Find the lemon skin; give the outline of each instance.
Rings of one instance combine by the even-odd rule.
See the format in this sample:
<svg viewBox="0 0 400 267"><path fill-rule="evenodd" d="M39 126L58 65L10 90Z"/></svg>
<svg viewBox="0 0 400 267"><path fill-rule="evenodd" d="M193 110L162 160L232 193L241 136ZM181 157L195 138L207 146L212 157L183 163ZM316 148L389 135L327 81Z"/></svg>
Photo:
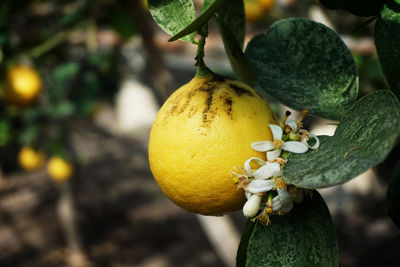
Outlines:
<svg viewBox="0 0 400 267"><path fill-rule="evenodd" d="M67 162L63 159L60 157L54 156L49 160L47 168L48 173L52 179L58 182L62 182L66 180L71 176L73 172L73 168L71 164Z"/></svg>
<svg viewBox="0 0 400 267"><path fill-rule="evenodd" d="M206 77L196 77L173 93L161 108L156 118L151 131L149 143L149 160L151 170L160 187L167 197L179 206L189 211L206 215L220 215L241 209L245 200L243 190L238 190L233 181L235 167L241 167L249 157L255 156L265 159L265 153L260 153L251 149L250 144L256 141L273 139L268 124L276 123L276 119L268 104L256 91L242 83L216 75L211 75Z"/></svg>
<svg viewBox="0 0 400 267"><path fill-rule="evenodd" d="M18 155L18 160L19 164L24 170L29 171L34 170L43 166L45 157L44 153L39 151L34 150L33 148L29 146L24 146L20 151Z"/></svg>
<svg viewBox="0 0 400 267"><path fill-rule="evenodd" d="M3 96L5 100L8 104L14 105L22 107L26 107L30 105L36 101L42 89L42 82L40 77L36 70L32 68L25 66L14 66L8 70L7 75L6 83L3 92Z"/></svg>

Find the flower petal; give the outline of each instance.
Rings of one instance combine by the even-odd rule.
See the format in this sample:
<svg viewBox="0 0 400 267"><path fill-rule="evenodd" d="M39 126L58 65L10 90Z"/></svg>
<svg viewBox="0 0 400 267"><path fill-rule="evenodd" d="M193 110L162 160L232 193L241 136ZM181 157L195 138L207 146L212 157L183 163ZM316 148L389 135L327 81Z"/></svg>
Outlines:
<svg viewBox="0 0 400 267"><path fill-rule="evenodd" d="M247 200L249 200L251 198L252 194L252 193L245 191L245 195Z"/></svg>
<svg viewBox="0 0 400 267"><path fill-rule="evenodd" d="M279 172L281 171L279 163L267 163L266 165L262 166L257 170L254 172L253 173L254 178L259 179L267 179L273 176L280 176L281 173Z"/></svg>
<svg viewBox="0 0 400 267"><path fill-rule="evenodd" d="M259 141L257 142L253 142L251 145L251 147L255 150L261 152L265 152L274 149L275 147L274 143L271 141Z"/></svg>
<svg viewBox="0 0 400 267"><path fill-rule="evenodd" d="M282 136L283 132L280 126L272 124L269 124L269 126L272 132L273 136L273 138L278 140L282 140Z"/></svg>
<svg viewBox="0 0 400 267"><path fill-rule="evenodd" d="M284 204L282 204L282 207L280 209L281 212L286 213L290 211L293 207L293 201L289 201L291 202L288 202Z"/></svg>
<svg viewBox="0 0 400 267"><path fill-rule="evenodd" d="M304 138L303 143L305 143L306 144L308 148L313 149L317 149L319 147L320 143L318 137L315 135L310 133L309 136L310 141L312 139L314 139L314 143L311 147L308 143L309 141L307 142Z"/></svg>
<svg viewBox="0 0 400 267"><path fill-rule="evenodd" d="M250 192L254 194L258 193L265 192L269 191L273 189L275 185L274 186L274 181L270 180L256 180L258 179L251 181L247 189Z"/></svg>
<svg viewBox="0 0 400 267"><path fill-rule="evenodd" d="M257 195L252 195L250 199L247 201L243 207L243 213L246 217L250 218L256 216L259 210L262 197Z"/></svg>
<svg viewBox="0 0 400 267"><path fill-rule="evenodd" d="M272 210L275 211L279 210L282 206L282 204L280 200L279 201L279 196L275 196L272 201Z"/></svg>
<svg viewBox="0 0 400 267"><path fill-rule="evenodd" d="M288 142L284 142L281 148L284 150L294 153L298 153L299 154L304 153L308 151L308 147L305 143L297 141L286 141Z"/></svg>
<svg viewBox="0 0 400 267"><path fill-rule="evenodd" d="M280 149L274 149L276 150L269 151L266 153L267 157L268 162L269 161L272 161L279 157L281 153L282 150Z"/></svg>
<svg viewBox="0 0 400 267"><path fill-rule="evenodd" d="M250 163L252 162L259 166L262 166L266 164L265 161L257 157L251 157L244 163L244 167L245 171L248 176L253 177L254 173L254 172L258 171L258 169L256 170L252 169Z"/></svg>
<svg viewBox="0 0 400 267"><path fill-rule="evenodd" d="M284 205L288 202L292 202L292 199L289 194L285 189L281 189L279 188L277 189L278 195L278 196L282 204L283 205Z"/></svg>
<svg viewBox="0 0 400 267"><path fill-rule="evenodd" d="M287 125L295 132L297 132L297 125L296 121L289 119L287 119L285 125Z"/></svg>
<svg viewBox="0 0 400 267"><path fill-rule="evenodd" d="M271 171L273 177L274 176L280 176L282 175L281 166L279 163L275 162L273 163L268 163L266 164L267 168Z"/></svg>

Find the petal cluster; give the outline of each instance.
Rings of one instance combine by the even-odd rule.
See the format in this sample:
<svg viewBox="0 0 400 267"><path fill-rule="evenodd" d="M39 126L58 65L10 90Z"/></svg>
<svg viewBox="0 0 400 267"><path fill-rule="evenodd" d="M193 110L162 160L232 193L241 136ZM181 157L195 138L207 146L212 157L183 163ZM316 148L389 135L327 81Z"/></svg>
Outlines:
<svg viewBox="0 0 400 267"><path fill-rule="evenodd" d="M283 179L283 166L286 162L285 158L288 152L295 153L305 153L310 149L317 149L319 145L318 137L301 128L303 127L300 121L287 120L287 114L281 126L269 124L273 137L273 141L258 141L251 144L252 148L257 151L266 153L266 161L257 157L250 157L244 164L244 174L240 176L238 186L245 190L247 201L243 208L243 214L249 218L256 218L269 224L269 215L274 214L283 214L289 212L293 206L293 202L301 202L303 198L303 190L291 185L286 185Z"/></svg>

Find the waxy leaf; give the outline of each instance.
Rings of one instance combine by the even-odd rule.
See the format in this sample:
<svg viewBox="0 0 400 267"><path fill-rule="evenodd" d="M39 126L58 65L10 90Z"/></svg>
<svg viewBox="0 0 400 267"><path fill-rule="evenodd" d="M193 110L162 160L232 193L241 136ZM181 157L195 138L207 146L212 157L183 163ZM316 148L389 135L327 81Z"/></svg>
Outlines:
<svg viewBox="0 0 400 267"><path fill-rule="evenodd" d="M400 227L400 162L398 162L392 173L391 179L388 188L387 192L388 206L388 211L389 215L395 224L399 227Z"/></svg>
<svg viewBox="0 0 400 267"><path fill-rule="evenodd" d="M184 28L173 36L167 41L174 41L183 37L189 34L193 34L197 31L201 29L204 25L206 25L209 20L222 5L226 0L216 0L212 1L205 1L202 11L201 15L191 22L188 26Z"/></svg>
<svg viewBox="0 0 400 267"><path fill-rule="evenodd" d="M375 43L381 65L384 73L391 89L397 96L400 100L400 68L399 64L400 58L400 0L392 1L388 2L385 6L377 20L375 27Z"/></svg>
<svg viewBox="0 0 400 267"><path fill-rule="evenodd" d="M388 90L383 91L376 91L360 99L346 114L340 121L333 137L323 136L319 136L320 144L318 149L302 154L291 154L287 157L288 162L284 167L284 176L285 182L304 188L319 188L331 186L346 182L370 168L377 165L383 161L392 149L400 132L400 106L399 102L393 93Z"/></svg>
<svg viewBox="0 0 400 267"><path fill-rule="evenodd" d="M278 21L269 28L266 33L255 36L247 46L245 54L248 59L255 77L255 89L261 93L266 92L281 102L297 110L308 109L311 114L330 119L338 119L342 117L355 101L358 93L358 75L352 55L344 43L336 33L322 24L304 18L291 18Z"/></svg>
<svg viewBox="0 0 400 267"><path fill-rule="evenodd" d="M195 18L195 9L192 0L148 0L148 4L150 12L153 17L155 21L167 34L171 35L175 35L191 23ZM177 38L184 41L193 42L194 38L194 33L192 32Z"/></svg>
<svg viewBox="0 0 400 267"><path fill-rule="evenodd" d="M229 28L222 19L217 14L217 22L221 35L224 45L225 50L233 70L237 78L241 81L252 87L253 87L254 80L252 71L238 43Z"/></svg>
<svg viewBox="0 0 400 267"><path fill-rule="evenodd" d="M318 192L314 191L311 199L305 198L303 202L295 205L292 211L282 216L271 216L271 225L264 225L258 222L254 223L248 222L248 224L254 224L253 229L249 228L253 231L245 231L239 248L240 248L237 259L237 267L268 267L283 266L288 267L297 266L321 266L325 267L338 266L338 249L334 226L328 209L324 201ZM243 257L243 253L244 247L247 247L245 257ZM245 264L242 263L245 258Z"/></svg>
<svg viewBox="0 0 400 267"><path fill-rule="evenodd" d="M386 0L319 0L326 8L334 10L339 9L345 10L355 15L360 16L373 16L378 14L382 8Z"/></svg>

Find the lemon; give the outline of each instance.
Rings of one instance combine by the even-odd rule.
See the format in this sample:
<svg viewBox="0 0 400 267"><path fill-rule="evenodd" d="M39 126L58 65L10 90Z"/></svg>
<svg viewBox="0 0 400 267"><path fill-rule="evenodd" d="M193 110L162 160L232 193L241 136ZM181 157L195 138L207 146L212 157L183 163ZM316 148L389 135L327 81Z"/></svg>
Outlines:
<svg viewBox="0 0 400 267"><path fill-rule="evenodd" d="M33 149L33 148L29 146L24 146L20 151L18 155L18 160L20 165L23 169L28 171L36 169L42 166L44 162L45 156L43 152L37 151Z"/></svg>
<svg viewBox="0 0 400 267"><path fill-rule="evenodd" d="M49 174L52 179L58 182L61 182L66 180L71 176L73 172L73 168L71 164L67 162L63 159L62 158L57 156L53 156L49 161L48 163L47 170Z"/></svg>
<svg viewBox="0 0 400 267"><path fill-rule="evenodd" d="M8 70L7 75L6 84L3 91L3 95L6 102L9 104L18 105L16 106L24 107L28 106L34 102L38 97L42 88L42 82L40 77L35 69L25 66L14 66Z"/></svg>
<svg viewBox="0 0 400 267"><path fill-rule="evenodd" d="M245 13L246 21L250 22L254 22L259 20L264 17L265 14L273 8L275 4L274 0L246 0L244 1Z"/></svg>
<svg viewBox="0 0 400 267"><path fill-rule="evenodd" d="M253 142L263 140L272 140L272 135L268 126L271 123L276 123L276 118L268 104L255 90L242 83L213 74L205 77L196 76L189 82L173 93L161 108L157 115L151 131L149 143L149 159L151 170L162 191L177 205L189 211L206 215L220 215L241 209L245 200L243 190L238 190L233 181L233 173L236 167L240 167L250 157L255 156L265 159L265 153L256 152L249 146Z"/></svg>

